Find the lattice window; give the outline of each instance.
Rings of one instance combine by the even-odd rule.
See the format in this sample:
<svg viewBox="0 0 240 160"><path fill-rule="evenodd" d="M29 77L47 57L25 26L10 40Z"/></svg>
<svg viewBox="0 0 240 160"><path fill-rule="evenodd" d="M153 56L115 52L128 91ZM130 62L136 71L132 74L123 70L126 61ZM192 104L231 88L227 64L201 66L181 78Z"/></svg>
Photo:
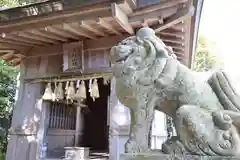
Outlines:
<svg viewBox="0 0 240 160"><path fill-rule="evenodd" d="M75 130L76 120L76 108L72 106L60 103L52 102L51 106L50 107L50 113L49 124L49 128L56 129L73 130Z"/></svg>

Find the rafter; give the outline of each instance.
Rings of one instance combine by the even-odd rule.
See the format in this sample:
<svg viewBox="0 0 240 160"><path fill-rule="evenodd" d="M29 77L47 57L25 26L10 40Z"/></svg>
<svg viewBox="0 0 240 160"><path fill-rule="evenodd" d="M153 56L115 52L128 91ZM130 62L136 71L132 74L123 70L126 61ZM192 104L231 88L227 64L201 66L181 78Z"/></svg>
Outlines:
<svg viewBox="0 0 240 160"><path fill-rule="evenodd" d="M47 32L53 33L59 36L63 36L69 38L77 40L79 39L79 37L71 34L67 32L63 29L57 27L53 27L49 26L44 28L48 31Z"/></svg>
<svg viewBox="0 0 240 160"><path fill-rule="evenodd" d="M22 32L17 34L17 35L21 37L29 38L34 40L38 40L46 43L51 43L56 44L60 42L58 41L47 38L42 37L35 35L30 34L32 33Z"/></svg>
<svg viewBox="0 0 240 160"><path fill-rule="evenodd" d="M176 24L171 27L172 28L176 30L183 31L184 31L185 25L185 24L181 22L181 23Z"/></svg>
<svg viewBox="0 0 240 160"><path fill-rule="evenodd" d="M180 44L181 45L185 43L185 42L184 38L175 37L166 35L160 35L160 37L163 41L173 43Z"/></svg>
<svg viewBox="0 0 240 160"><path fill-rule="evenodd" d="M185 36L185 33L183 32L172 29L168 28L170 29L166 29L158 33L161 35L171 36L175 37L179 37L180 38Z"/></svg>
<svg viewBox="0 0 240 160"><path fill-rule="evenodd" d="M95 39L97 38L95 37L94 36L90 34L80 30L80 29L75 28L69 24L65 23L63 26L64 29L69 31L70 32L79 36L88 37L86 38Z"/></svg>
<svg viewBox="0 0 240 160"><path fill-rule="evenodd" d="M142 19L141 26L144 27L149 27L148 22L145 18L143 21Z"/></svg>
<svg viewBox="0 0 240 160"><path fill-rule="evenodd" d="M131 16L138 15L140 15L150 12L160 9L170 8L176 6L186 3L189 0L169 0L165 1L162 1L156 4L150 5L146 7L141 7L143 8L137 9L139 10L131 14Z"/></svg>
<svg viewBox="0 0 240 160"><path fill-rule="evenodd" d="M13 44L21 46L34 47L39 47L37 45L33 44L25 43L14 40L9 40L4 38L0 38L0 42L3 43L10 44L8 45L13 45Z"/></svg>
<svg viewBox="0 0 240 160"><path fill-rule="evenodd" d="M159 19L159 15L160 16L163 18L169 17L168 16L173 14L176 13L179 7L177 6L174 7L170 8L159 9L152 11L147 12L143 14L135 15L129 15L129 22L132 23L139 21L141 21L143 18L148 19L157 19L155 20Z"/></svg>
<svg viewBox="0 0 240 160"><path fill-rule="evenodd" d="M103 19L99 17L97 20L97 24L106 29L118 35L121 35L121 33L110 25L109 23L105 22L105 20L103 20Z"/></svg>
<svg viewBox="0 0 240 160"><path fill-rule="evenodd" d="M10 60L8 62L12 64L13 63L22 59L18 57L15 57Z"/></svg>
<svg viewBox="0 0 240 160"><path fill-rule="evenodd" d="M21 37L17 36L19 35L11 34L7 34L4 38L4 39L13 40L21 42L26 43L37 45L42 45L46 44L46 43L39 41L27 38Z"/></svg>
<svg viewBox="0 0 240 160"><path fill-rule="evenodd" d="M168 46L172 47L174 51L174 49L175 49L179 51L184 51L184 47L185 49L184 45L180 44L173 43L171 42L166 42L165 40L165 44Z"/></svg>
<svg viewBox="0 0 240 160"><path fill-rule="evenodd" d="M37 30L31 30L33 31L28 31L31 33L35 35L40 36L51 39L56 40L63 41L67 41L67 38L62 38L64 37L57 36L49 32L42 30L41 31Z"/></svg>
<svg viewBox="0 0 240 160"><path fill-rule="evenodd" d="M174 25L182 21L188 17L192 16L194 13L194 7L192 5L188 5L188 6L181 9L175 14L171 16L166 19L165 20L164 24L162 25L156 25L151 27L155 30L155 32L159 32L167 28L169 28Z"/></svg>
<svg viewBox="0 0 240 160"><path fill-rule="evenodd" d="M90 25L86 23L86 22L82 20L81 22L80 20L80 26L87 30L92 32L96 34L101 36L105 36L105 34L101 31L98 30L94 28Z"/></svg>
<svg viewBox="0 0 240 160"><path fill-rule="evenodd" d="M129 23L128 17L121 9L116 3L112 3L111 7L112 6L113 17L122 28L131 35L135 34L134 33L134 31L132 27Z"/></svg>

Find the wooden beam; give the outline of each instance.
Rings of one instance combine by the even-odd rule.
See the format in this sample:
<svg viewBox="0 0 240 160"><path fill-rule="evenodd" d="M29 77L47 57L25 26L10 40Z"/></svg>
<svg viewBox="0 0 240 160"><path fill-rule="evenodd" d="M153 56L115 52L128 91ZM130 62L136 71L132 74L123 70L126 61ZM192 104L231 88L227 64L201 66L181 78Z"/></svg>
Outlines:
<svg viewBox="0 0 240 160"><path fill-rule="evenodd" d="M33 47L28 47L24 46L14 45L11 43L1 42L1 39L0 41L0 50L10 49L19 50L23 50L27 48L31 48Z"/></svg>
<svg viewBox="0 0 240 160"><path fill-rule="evenodd" d="M134 33L134 31L132 27L129 23L128 17L119 7L116 3L112 3L112 9L113 15L112 15L113 17L122 28L131 35L135 34Z"/></svg>
<svg viewBox="0 0 240 160"><path fill-rule="evenodd" d="M106 23L104 19L103 21L103 19L99 17L97 20L97 24L106 29L118 35L121 35L121 33L110 25L107 21Z"/></svg>
<svg viewBox="0 0 240 160"><path fill-rule="evenodd" d="M16 62L21 60L22 59L18 57L14 57L14 58L7 62L12 64L16 63Z"/></svg>
<svg viewBox="0 0 240 160"><path fill-rule="evenodd" d="M170 29L166 29L158 33L161 35L163 35L177 37L181 38L185 36L185 33L183 32L172 29L168 28Z"/></svg>
<svg viewBox="0 0 240 160"><path fill-rule="evenodd" d="M163 19L160 15L160 17L158 17L158 22L160 25L164 23Z"/></svg>
<svg viewBox="0 0 240 160"><path fill-rule="evenodd" d="M55 35L50 32L49 32L42 30L31 30L33 31L28 31L31 33L35 35L40 36L51 39L62 41L67 41L67 38L65 38Z"/></svg>
<svg viewBox="0 0 240 160"><path fill-rule="evenodd" d="M80 21L80 26L87 30L92 32L96 34L101 36L105 36L105 34L101 31L98 30L94 28L90 25L88 24L84 21Z"/></svg>
<svg viewBox="0 0 240 160"><path fill-rule="evenodd" d="M6 61L12 57L13 57L13 53L11 52L9 52L5 54L0 57L5 61Z"/></svg>
<svg viewBox="0 0 240 160"><path fill-rule="evenodd" d="M182 43L183 45L185 41L184 38L175 37L166 35L160 35L160 39L161 39L166 42L174 43L182 45Z"/></svg>
<svg viewBox="0 0 240 160"><path fill-rule="evenodd" d="M179 31L184 31L185 27L185 24L181 22L181 23L176 24L171 27L172 28Z"/></svg>
<svg viewBox="0 0 240 160"><path fill-rule="evenodd" d="M179 58L179 56L184 57L184 52L174 52L173 50L174 54L176 54Z"/></svg>
<svg viewBox="0 0 240 160"><path fill-rule="evenodd" d="M184 53L185 55L185 52L183 48L179 49L181 48L174 48L171 46L175 54L176 53Z"/></svg>
<svg viewBox="0 0 240 160"><path fill-rule="evenodd" d="M88 40L84 41L84 49L90 50L99 49L110 48L118 43L127 37L129 36L125 34L125 35L118 36L114 36L104 37L97 40Z"/></svg>
<svg viewBox="0 0 240 160"><path fill-rule="evenodd" d="M17 36L19 35L11 34L7 34L4 38L9 40L13 40L25 43L33 44L38 45L42 45L46 44L46 43L39 41L27 38L21 37Z"/></svg>
<svg viewBox="0 0 240 160"><path fill-rule="evenodd" d="M69 24L65 23L63 26L63 30L64 29L70 32L79 36L87 37L88 38L92 39L96 39L96 37L90 34L80 30L80 29L75 28Z"/></svg>
<svg viewBox="0 0 240 160"><path fill-rule="evenodd" d="M7 63L8 62L14 59L15 58L17 58L13 55L14 54L10 55L4 59ZM18 56L18 58L19 58L19 57Z"/></svg>
<svg viewBox="0 0 240 160"><path fill-rule="evenodd" d="M96 19L98 17L106 17L111 18L112 14L110 3L103 5L92 5L92 7L88 6L81 7L77 7L70 10L65 10L61 12L56 12L51 14L47 16L45 15L28 17L28 18L17 20L11 20L10 22L2 23L1 22L0 28L1 32L6 33L23 30L25 31L33 29L42 28L49 26L57 25L63 23L61 22L69 23L74 22L80 20Z"/></svg>
<svg viewBox="0 0 240 160"><path fill-rule="evenodd" d="M170 42L165 42L166 45L172 47L174 51L174 49L175 49L179 51L184 51L184 47L185 49L184 45L180 44L178 44Z"/></svg>
<svg viewBox="0 0 240 160"><path fill-rule="evenodd" d="M194 7L190 5L186 7L185 7L182 9L181 9L172 16L171 16L165 20L164 24L162 25L152 26L152 28L156 31L154 32L159 32L176 24L182 21L188 17L192 16L194 13Z"/></svg>
<svg viewBox="0 0 240 160"><path fill-rule="evenodd" d="M169 8L176 6L178 6L187 2L189 0L168 0L166 1L162 1L156 4L148 5L140 8L135 11L134 13L130 14L130 16L143 15L150 12L154 12L153 11L162 9Z"/></svg>
<svg viewBox="0 0 240 160"><path fill-rule="evenodd" d="M24 32L26 33L23 32L19 32L21 33L18 33L18 37L19 36L32 39L34 40L38 40L47 43L45 44L49 43L56 44L60 42L58 41L47 38L41 37L36 35L32 35L31 33Z"/></svg>
<svg viewBox="0 0 240 160"><path fill-rule="evenodd" d="M48 32L55 34L62 37L62 36L65 37L77 40L79 39L79 37L71 34L60 28L48 26L48 27L45 28L47 31Z"/></svg>
<svg viewBox="0 0 240 160"><path fill-rule="evenodd" d="M179 7L180 6L175 6L171 8L158 9L153 11L147 12L143 14L137 15L129 15L129 23L134 23L140 21L144 19L154 19L158 20L160 16L162 18L170 17L168 16L172 15L177 12L177 11Z"/></svg>
<svg viewBox="0 0 240 160"><path fill-rule="evenodd" d="M21 42L14 40L9 40L4 38L0 38L0 42L2 43L6 43L12 45L26 46L29 47L37 47L37 45L26 43Z"/></svg>
<svg viewBox="0 0 240 160"><path fill-rule="evenodd" d="M144 27L149 27L148 22L145 18L143 21L142 19L141 26Z"/></svg>

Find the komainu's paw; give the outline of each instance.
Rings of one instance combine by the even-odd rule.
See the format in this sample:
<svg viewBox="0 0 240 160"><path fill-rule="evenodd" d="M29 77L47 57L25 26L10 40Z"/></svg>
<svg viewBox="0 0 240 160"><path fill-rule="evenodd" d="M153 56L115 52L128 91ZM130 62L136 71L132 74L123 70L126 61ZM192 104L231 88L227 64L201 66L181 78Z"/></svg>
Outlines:
<svg viewBox="0 0 240 160"><path fill-rule="evenodd" d="M173 138L169 139L164 143L163 142L162 148L162 152L166 154L175 154L182 155L183 153L187 153L187 151L183 145L178 139L178 137L174 137L176 136L172 137Z"/></svg>
<svg viewBox="0 0 240 160"><path fill-rule="evenodd" d="M147 145L145 146L141 145L137 142L133 140L128 140L125 145L125 152L128 153L141 153L139 152L145 153L150 151L150 150Z"/></svg>

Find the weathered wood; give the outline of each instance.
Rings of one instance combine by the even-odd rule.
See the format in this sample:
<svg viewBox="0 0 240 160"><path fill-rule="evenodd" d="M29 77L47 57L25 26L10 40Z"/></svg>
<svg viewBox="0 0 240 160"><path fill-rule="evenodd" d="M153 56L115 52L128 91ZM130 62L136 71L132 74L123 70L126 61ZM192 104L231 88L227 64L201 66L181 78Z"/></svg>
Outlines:
<svg viewBox="0 0 240 160"><path fill-rule="evenodd" d="M190 6L185 7L182 9L181 9L172 16L167 18L164 23L163 25L157 26L152 26L152 28L156 31L154 32L159 32L176 24L182 21L186 18L190 16L193 16L194 12L194 7L192 5L188 5Z"/></svg>
<svg viewBox="0 0 240 160"><path fill-rule="evenodd" d="M98 17L111 17L111 11L110 4L112 3L107 2L105 3L101 3L83 6L76 7L70 10L65 10L61 12L56 12L51 14L47 16L42 15L37 17L30 17L26 19L18 20L14 20L6 22L6 23L2 22L0 26L1 31L6 33L14 31L27 30L37 28L42 28L46 27L50 25L59 24L63 22L64 21L65 23L80 20L91 19L95 19Z"/></svg>
<svg viewBox="0 0 240 160"><path fill-rule="evenodd" d="M3 43L7 43L11 45L17 45L27 47L37 47L37 45L25 43L14 40L9 40L4 38L0 38L0 42Z"/></svg>
<svg viewBox="0 0 240 160"><path fill-rule="evenodd" d="M90 34L92 33L88 33L85 31L80 30L82 29L78 29L66 23L63 25L63 27L64 29L70 31L68 32L72 32L72 33L77 35L78 36L83 36L91 39L95 39L97 38L93 35Z"/></svg>
<svg viewBox="0 0 240 160"><path fill-rule="evenodd" d="M137 9L137 11L131 14L131 16L142 15L143 15L148 12L151 12L155 10L161 9L168 8L180 5L181 4L183 4L187 2L189 0L168 0L166 1L160 1L159 3L155 3L151 5L141 4L140 8L141 7L142 8ZM147 0L146 2L148 2Z"/></svg>
<svg viewBox="0 0 240 160"><path fill-rule="evenodd" d="M38 45L42 45L46 44L46 43L32 39L27 38L23 37L19 37L18 35L12 34L7 34L6 37L3 37L6 39L18 41L25 43L28 43Z"/></svg>
<svg viewBox="0 0 240 160"><path fill-rule="evenodd" d="M160 16L163 18L165 18L176 13L179 8L179 6L175 6L170 8L159 9L152 11L147 12L142 14L134 15L129 15L129 22L132 23L137 22L143 19L143 18L151 20L149 19L157 19L155 20L159 19L159 15Z"/></svg>
<svg viewBox="0 0 240 160"><path fill-rule="evenodd" d="M49 27L45 27L45 29L46 31L57 35L58 36L65 37L66 38L70 38L78 40L79 38L80 37L71 34L62 29L55 27L47 26Z"/></svg>
<svg viewBox="0 0 240 160"><path fill-rule="evenodd" d="M41 41L47 43L51 43L56 44L60 42L58 41L47 38L42 37L34 35L33 35L30 33L24 32L26 33L20 32L22 33L18 33L18 36L26 38L29 38L35 40Z"/></svg>
<svg viewBox="0 0 240 160"><path fill-rule="evenodd" d="M176 37L183 38L185 36L185 32L179 31L172 29L168 28L170 29L164 29L164 30L159 32L160 35L166 35Z"/></svg>
<svg viewBox="0 0 240 160"><path fill-rule="evenodd" d="M100 31L97 29L96 29L90 25L88 24L84 21L80 21L80 26L86 29L87 30L88 30L96 34L101 36L105 36L105 34L101 31Z"/></svg>
<svg viewBox="0 0 240 160"><path fill-rule="evenodd" d="M35 35L45 37L51 39L62 41L67 41L67 39L65 38L63 38L59 36L57 36L46 31L42 30L38 31L40 30L31 30L33 31L28 31L31 33Z"/></svg>
<svg viewBox="0 0 240 160"><path fill-rule="evenodd" d="M114 18L121 27L127 32L131 35L135 34L134 33L134 31L132 27L129 23L128 16L121 10L116 3L112 3L112 7L113 15Z"/></svg>
<svg viewBox="0 0 240 160"><path fill-rule="evenodd" d="M103 20L103 19L99 17L100 18L98 18L96 23L102 27L118 35L121 35L121 33L117 30L111 26L112 25L108 23L104 21L106 20Z"/></svg>

